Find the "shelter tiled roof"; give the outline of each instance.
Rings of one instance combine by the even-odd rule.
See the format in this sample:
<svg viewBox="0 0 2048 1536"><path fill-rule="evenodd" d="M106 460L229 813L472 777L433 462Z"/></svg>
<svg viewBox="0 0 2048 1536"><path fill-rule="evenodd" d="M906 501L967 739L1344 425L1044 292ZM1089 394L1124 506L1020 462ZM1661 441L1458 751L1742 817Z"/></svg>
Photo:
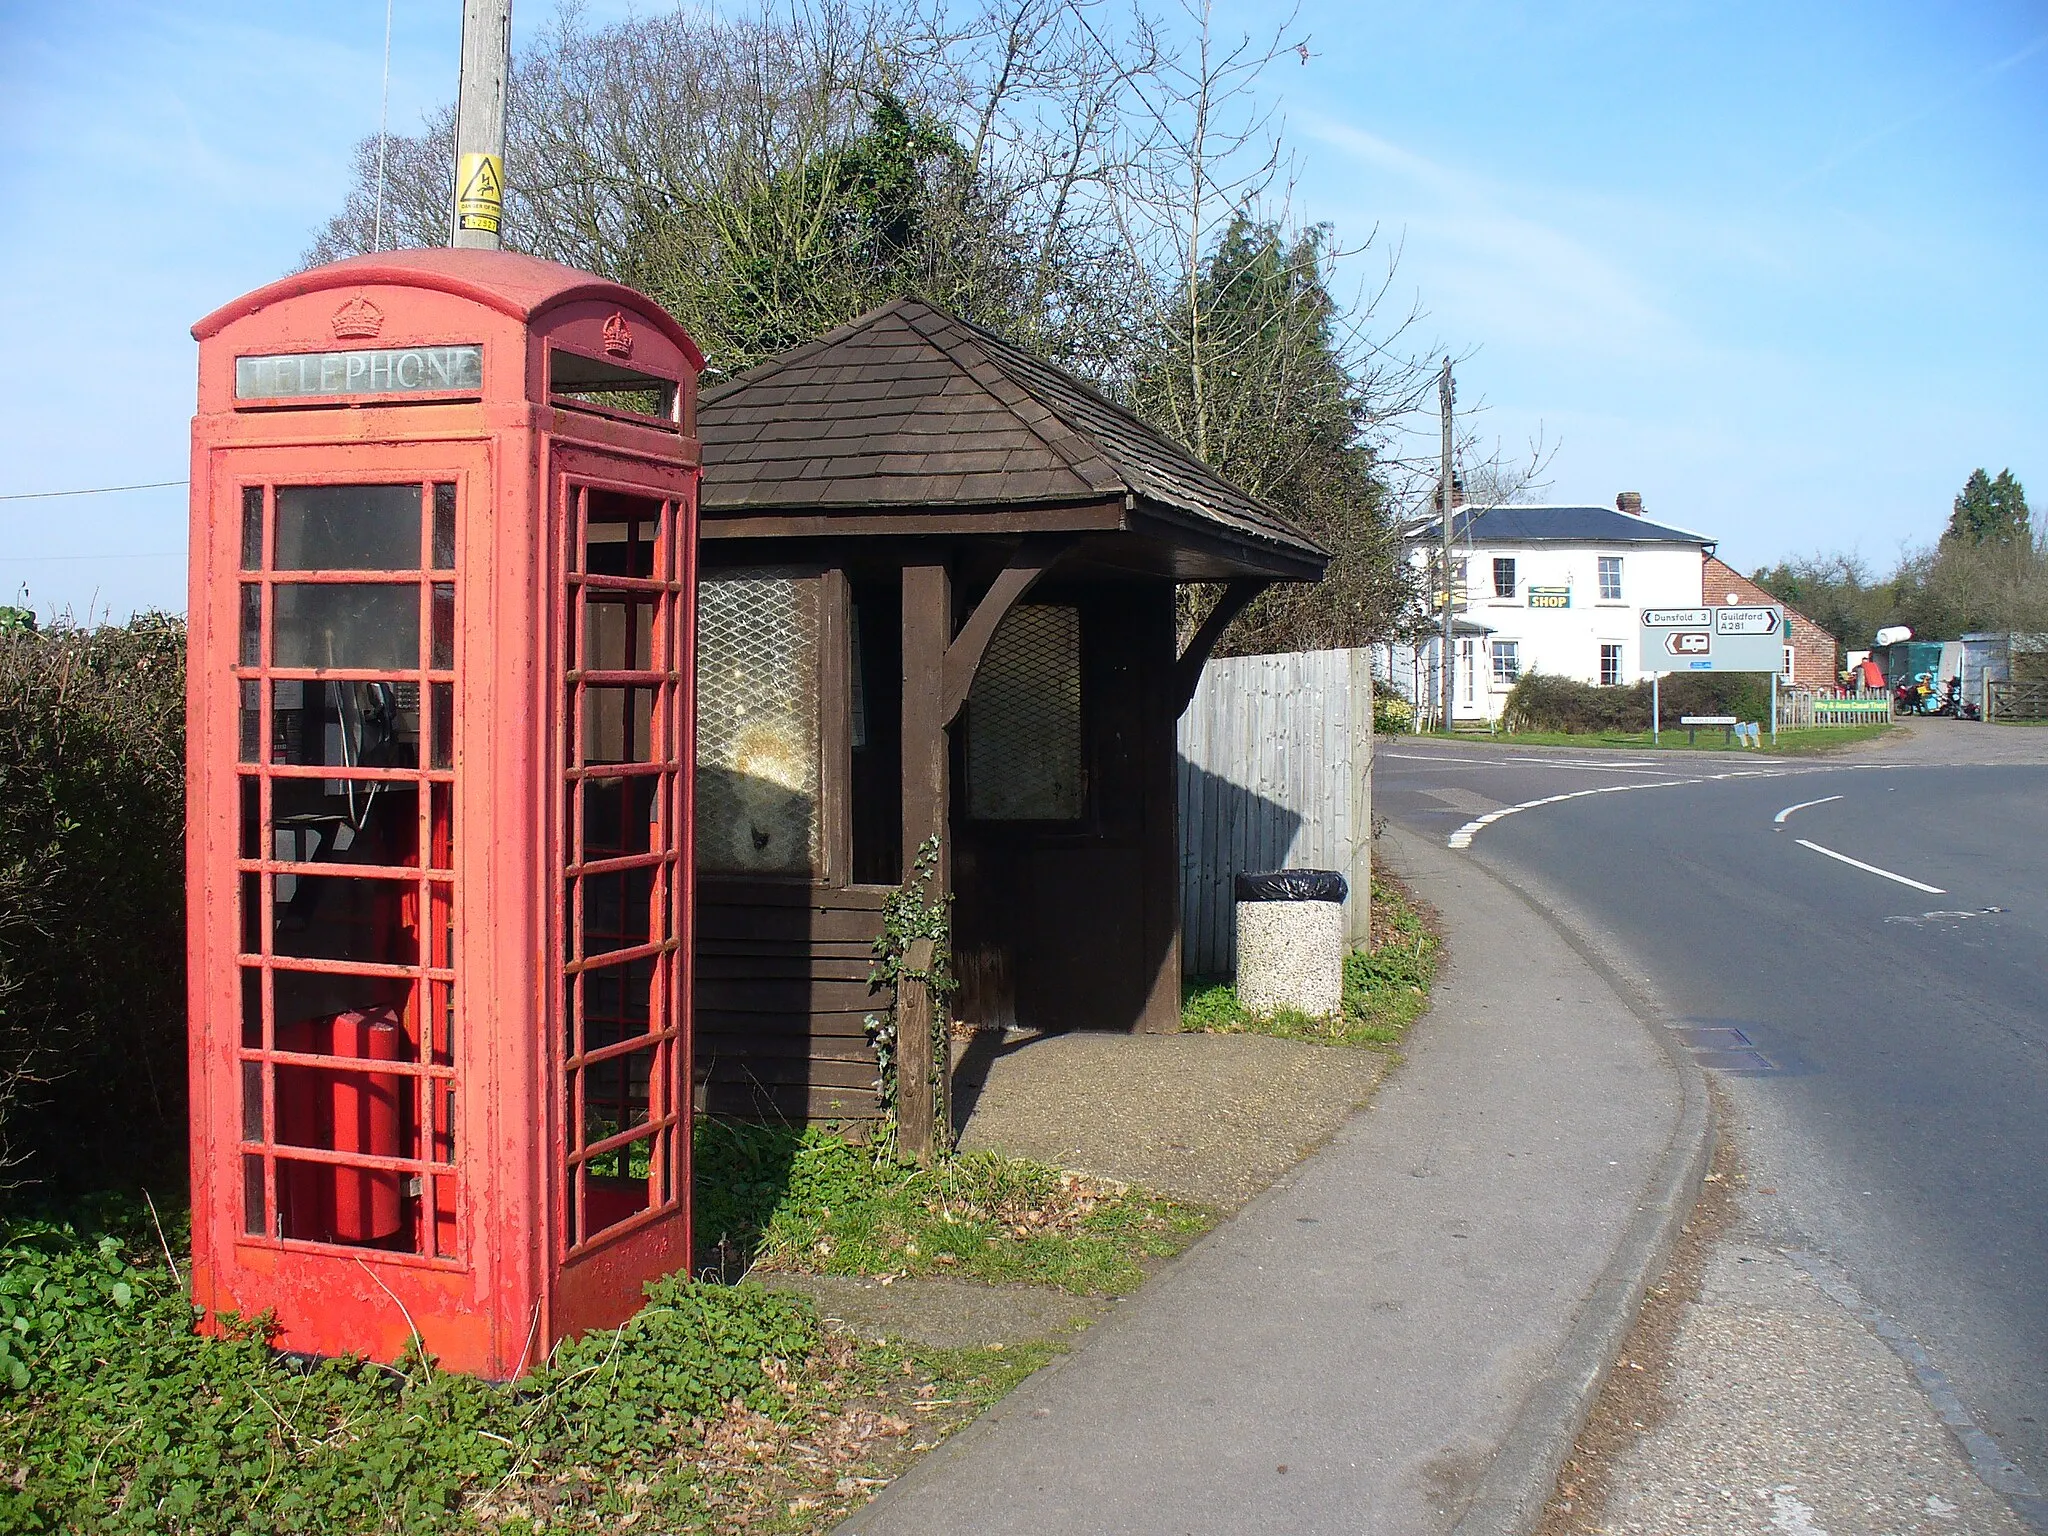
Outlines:
<svg viewBox="0 0 2048 1536"><path fill-rule="evenodd" d="M1174 513L1321 561L1322 549L1263 503L1226 481L1137 417L1070 376L979 327L916 300L898 299L809 344L773 359L702 397L697 418L704 456L702 506L709 515L1090 503L1128 495Z"/></svg>

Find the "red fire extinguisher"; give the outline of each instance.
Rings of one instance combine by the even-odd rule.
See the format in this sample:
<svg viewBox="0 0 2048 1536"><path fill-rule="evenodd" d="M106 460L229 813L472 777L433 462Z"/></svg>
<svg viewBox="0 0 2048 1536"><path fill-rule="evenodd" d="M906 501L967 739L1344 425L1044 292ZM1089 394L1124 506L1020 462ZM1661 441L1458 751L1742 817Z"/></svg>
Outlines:
<svg viewBox="0 0 2048 1536"><path fill-rule="evenodd" d="M381 1157L409 1155L409 1078L355 1068L282 1067L278 1073L278 1138L285 1143ZM294 1160L279 1167L280 1214L284 1236L379 1247L409 1237L405 1175L396 1171ZM403 1060L408 1036L395 1010L383 1007L278 1026L280 1050L374 1061Z"/></svg>

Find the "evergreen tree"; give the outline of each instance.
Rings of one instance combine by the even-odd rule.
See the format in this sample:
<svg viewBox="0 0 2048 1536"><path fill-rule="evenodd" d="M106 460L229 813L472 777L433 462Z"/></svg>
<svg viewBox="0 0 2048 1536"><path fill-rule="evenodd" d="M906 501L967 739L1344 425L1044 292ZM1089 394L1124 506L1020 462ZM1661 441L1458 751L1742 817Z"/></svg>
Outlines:
<svg viewBox="0 0 2048 1536"><path fill-rule="evenodd" d="M1324 225L1295 231L1239 214L1213 245L1184 304L1194 310L1153 342L1131 384L1134 407L1233 482L1270 503L1332 552L1324 583L1277 587L1263 596L1232 626L1222 650L1239 652L1361 645L1394 630L1410 597L1406 566L1399 560L1371 438L1375 414L1356 359L1346 355L1345 314L1331 292L1331 231Z"/></svg>
<svg viewBox="0 0 2048 1536"><path fill-rule="evenodd" d="M1951 521L1942 541L1978 545L1989 542L2008 544L2025 542L2031 537L2030 516L2021 483L2005 468L1994 479L1981 467L1971 473L1961 493L1954 500Z"/></svg>

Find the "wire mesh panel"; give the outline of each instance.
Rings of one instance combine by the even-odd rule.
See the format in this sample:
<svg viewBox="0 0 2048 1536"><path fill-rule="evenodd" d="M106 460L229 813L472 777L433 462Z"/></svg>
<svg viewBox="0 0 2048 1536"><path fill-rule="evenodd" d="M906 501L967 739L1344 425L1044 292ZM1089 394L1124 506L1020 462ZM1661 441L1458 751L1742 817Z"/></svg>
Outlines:
<svg viewBox="0 0 2048 1536"><path fill-rule="evenodd" d="M768 571L706 572L698 586L697 845L699 868L714 873L814 874L820 867L819 714L820 581L815 577Z"/></svg>
<svg viewBox="0 0 2048 1536"><path fill-rule="evenodd" d="M969 814L983 820L1073 820L1083 815L1082 710L1079 612L1074 607L1032 604L1015 607L999 624L973 682L968 703L967 758Z"/></svg>

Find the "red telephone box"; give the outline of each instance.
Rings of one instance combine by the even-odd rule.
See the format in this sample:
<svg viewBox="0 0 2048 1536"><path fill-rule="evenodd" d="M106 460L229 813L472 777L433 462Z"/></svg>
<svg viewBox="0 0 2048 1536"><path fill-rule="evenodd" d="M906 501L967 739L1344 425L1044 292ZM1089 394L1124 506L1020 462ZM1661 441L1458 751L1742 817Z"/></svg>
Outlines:
<svg viewBox="0 0 2048 1536"><path fill-rule="evenodd" d="M691 826L698 350L646 297L582 272L508 253L431 249L352 259L274 282L203 319L191 486L188 882L195 1298L207 1315L276 1313L283 1349L395 1358L416 1336L450 1368L496 1377L519 1374L565 1336L619 1322L639 1306L643 1281L690 1264Z"/></svg>

